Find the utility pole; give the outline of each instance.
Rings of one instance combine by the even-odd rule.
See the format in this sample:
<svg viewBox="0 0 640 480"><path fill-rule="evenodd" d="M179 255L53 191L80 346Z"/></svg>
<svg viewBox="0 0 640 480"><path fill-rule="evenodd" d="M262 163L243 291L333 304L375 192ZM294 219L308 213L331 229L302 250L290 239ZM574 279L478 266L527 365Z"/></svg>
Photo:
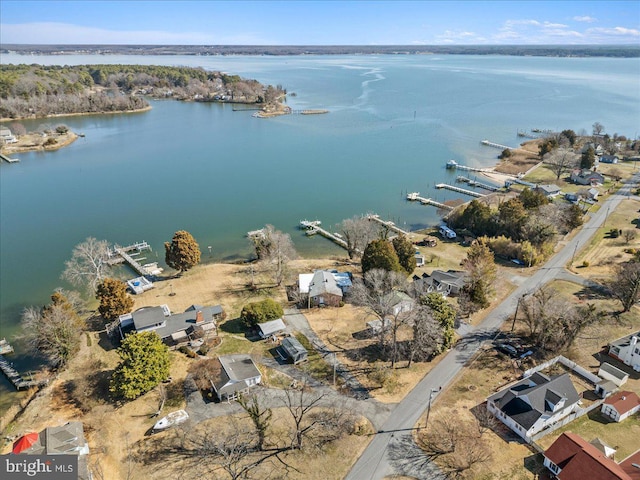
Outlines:
<svg viewBox="0 0 640 480"><path fill-rule="evenodd" d="M425 430L427 430L430 413L432 400L434 396L434 394L440 391L441 391L442 387L440 387L437 389L432 388L430 392L428 404L427 414L425 422Z"/></svg>
<svg viewBox="0 0 640 480"><path fill-rule="evenodd" d="M336 352L333 352L333 385L335 388L336 384L336 365L337 361L336 356Z"/></svg>
<svg viewBox="0 0 640 480"><path fill-rule="evenodd" d="M513 320L511 328L511 333L514 331L516 319L517 319L517 315L521 301L523 300L526 295L526 293L519 297L516 305L516 309L513 318Z"/></svg>

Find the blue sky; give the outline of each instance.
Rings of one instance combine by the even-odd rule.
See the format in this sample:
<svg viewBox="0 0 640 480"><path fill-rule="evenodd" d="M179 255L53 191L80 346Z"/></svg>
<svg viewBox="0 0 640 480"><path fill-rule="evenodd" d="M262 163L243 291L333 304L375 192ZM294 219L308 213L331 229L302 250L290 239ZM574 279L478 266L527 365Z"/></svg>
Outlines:
<svg viewBox="0 0 640 480"><path fill-rule="evenodd" d="M406 45L489 44L640 44L640 1L580 1L576 0L530 1L304 1L133 1L58 1L0 0L0 43L63 44L180 44L275 45Z"/></svg>

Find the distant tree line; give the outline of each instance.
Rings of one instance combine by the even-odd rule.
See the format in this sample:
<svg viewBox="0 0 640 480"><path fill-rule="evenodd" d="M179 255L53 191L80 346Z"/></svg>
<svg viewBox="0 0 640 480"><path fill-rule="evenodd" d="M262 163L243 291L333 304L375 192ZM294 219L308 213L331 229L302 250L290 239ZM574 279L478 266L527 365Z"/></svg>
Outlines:
<svg viewBox="0 0 640 480"><path fill-rule="evenodd" d="M431 53L440 54L536 56L571 57L640 57L640 49L639 45L294 45L225 45L207 46L185 45L35 45L4 44L0 53L48 54L57 53L73 54L154 55L292 55L319 54L426 54Z"/></svg>
<svg viewBox="0 0 640 480"><path fill-rule="evenodd" d="M276 102L285 92L281 86L264 86L257 81L244 79L236 75L230 75L219 72L210 72L200 68L138 65L103 65L47 66L21 64L17 65L0 65L0 117L13 118L78 113L93 113L136 110L149 106L143 95L159 98L171 98L187 100L263 104Z"/></svg>

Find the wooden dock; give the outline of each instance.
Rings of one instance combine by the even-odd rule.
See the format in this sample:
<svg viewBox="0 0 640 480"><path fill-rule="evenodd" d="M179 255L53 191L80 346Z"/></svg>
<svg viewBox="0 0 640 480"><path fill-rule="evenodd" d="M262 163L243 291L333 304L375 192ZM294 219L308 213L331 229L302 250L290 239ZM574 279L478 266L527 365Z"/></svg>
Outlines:
<svg viewBox="0 0 640 480"><path fill-rule="evenodd" d="M366 216L368 220L378 223L388 229L402 235L408 235L410 233L396 226L394 222L390 221L385 221L381 219L379 215L375 214L370 214Z"/></svg>
<svg viewBox="0 0 640 480"><path fill-rule="evenodd" d="M493 168L482 168L472 167L460 164L459 164L454 160L449 160L446 164L446 169L455 169L464 171L485 172L493 172Z"/></svg>
<svg viewBox="0 0 640 480"><path fill-rule="evenodd" d="M485 139L481 141L481 144L495 148L496 148L504 150L506 149L511 150L516 150L519 148L516 148L504 145L489 141Z"/></svg>
<svg viewBox="0 0 640 480"><path fill-rule="evenodd" d="M456 179L457 182L467 183L468 185L480 188L494 192L499 191L500 187L492 185L482 183L464 176L459 175Z"/></svg>
<svg viewBox="0 0 640 480"><path fill-rule="evenodd" d="M408 193L406 199L409 201L417 201L424 205L430 205L435 207L449 210L453 210L455 207L448 205L435 201L430 198L421 197L419 192L411 192L413 193Z"/></svg>
<svg viewBox="0 0 640 480"><path fill-rule="evenodd" d="M336 234L330 232L320 227L321 223L319 220L313 221L302 220L300 223L300 228L306 230L306 235L311 236L317 234L319 234L332 241L343 248L348 249L348 245L346 241Z"/></svg>
<svg viewBox="0 0 640 480"><path fill-rule="evenodd" d="M151 247L145 240L125 247L115 246L113 248L109 253L109 258L108 262L111 264L126 263L141 276L153 276L161 272L154 263L144 265L140 263L146 258L135 258L144 251L152 251Z"/></svg>
<svg viewBox="0 0 640 480"><path fill-rule="evenodd" d="M35 380L31 374L29 374L29 379L25 379L20 373L13 368L12 364L5 359L3 355L0 354L0 369L17 390L33 387L38 387L47 384L49 380L47 379Z"/></svg>
<svg viewBox="0 0 640 480"><path fill-rule="evenodd" d="M440 183L435 185L436 188L441 189L445 189L475 197L483 197L487 195L478 192L465 189L444 183Z"/></svg>
<svg viewBox="0 0 640 480"><path fill-rule="evenodd" d="M3 154L0 154L0 159L8 163L15 163L19 162L19 159L13 158L11 158Z"/></svg>

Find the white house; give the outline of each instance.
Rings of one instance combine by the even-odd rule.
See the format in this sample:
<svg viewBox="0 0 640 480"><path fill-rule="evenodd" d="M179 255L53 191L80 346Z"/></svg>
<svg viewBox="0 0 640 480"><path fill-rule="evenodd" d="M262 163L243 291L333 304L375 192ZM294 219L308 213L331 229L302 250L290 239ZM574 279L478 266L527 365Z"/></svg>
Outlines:
<svg viewBox="0 0 640 480"><path fill-rule="evenodd" d="M220 364L219 372L216 379L211 379L211 384L214 391L220 400L231 400L237 398L241 393L246 392L252 387L261 383L261 374L250 356L243 354L234 354L217 357Z"/></svg>
<svg viewBox="0 0 640 480"><path fill-rule="evenodd" d="M636 371L640 371L640 332L636 332L636 333L628 335L614 341L609 344L609 355L619 360L632 368Z"/></svg>
<svg viewBox="0 0 640 480"><path fill-rule="evenodd" d="M579 396L567 373L552 377L536 372L530 376L510 386L491 396L487 400L487 409L513 431L529 443L533 441L531 437L562 419L575 411L578 407Z"/></svg>
<svg viewBox="0 0 640 480"><path fill-rule="evenodd" d="M640 410L640 398L636 393L629 391L622 391L614 394L607 398L602 405L601 410L602 413L617 422L621 422L627 418Z"/></svg>

